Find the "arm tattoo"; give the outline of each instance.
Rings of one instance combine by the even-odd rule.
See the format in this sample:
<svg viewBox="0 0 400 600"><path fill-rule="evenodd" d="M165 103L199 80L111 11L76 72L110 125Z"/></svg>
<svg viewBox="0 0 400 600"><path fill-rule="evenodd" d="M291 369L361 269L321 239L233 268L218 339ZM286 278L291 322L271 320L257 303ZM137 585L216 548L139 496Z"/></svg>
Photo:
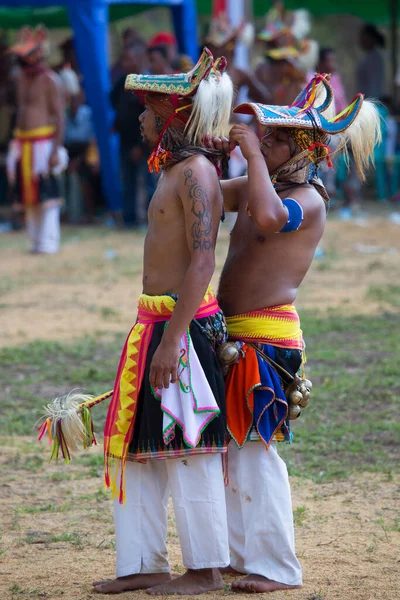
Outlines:
<svg viewBox="0 0 400 600"><path fill-rule="evenodd" d="M191 168L187 167L184 171L185 181L185 185L188 189L188 195L191 201L191 211L195 217L195 219L191 227L191 234L193 241L193 250L208 251L213 249L212 236L212 204L205 190L203 190L196 177L193 176L193 172Z"/></svg>

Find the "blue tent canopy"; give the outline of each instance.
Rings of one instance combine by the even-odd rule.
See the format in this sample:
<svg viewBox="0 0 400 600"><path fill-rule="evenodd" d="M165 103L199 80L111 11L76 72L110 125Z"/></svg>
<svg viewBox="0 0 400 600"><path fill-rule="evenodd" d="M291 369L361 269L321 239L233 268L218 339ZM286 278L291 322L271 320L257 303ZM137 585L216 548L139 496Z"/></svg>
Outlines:
<svg viewBox="0 0 400 600"><path fill-rule="evenodd" d="M171 8L173 20L180 51L189 55L196 61L198 51L196 35L196 4L194 0L55 0L0 0L0 6L9 6L11 10L17 7L53 7L56 3L66 7L74 34L75 49L82 74L86 97L92 109L94 124L101 160L102 181L108 207L112 212L121 208L121 198L118 165L118 138L111 134L114 116L109 97L111 87L108 64L108 13L110 4L125 4L146 5L150 7L167 6Z"/></svg>

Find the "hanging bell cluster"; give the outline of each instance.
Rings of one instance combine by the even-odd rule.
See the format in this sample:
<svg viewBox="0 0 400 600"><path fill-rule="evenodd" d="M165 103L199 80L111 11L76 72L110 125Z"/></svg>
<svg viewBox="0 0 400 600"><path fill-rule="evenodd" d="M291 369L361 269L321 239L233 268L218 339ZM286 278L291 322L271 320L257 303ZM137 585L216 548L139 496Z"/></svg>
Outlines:
<svg viewBox="0 0 400 600"><path fill-rule="evenodd" d="M217 349L217 354L219 361L221 365L224 376L228 374L230 367L239 360L240 352L239 345L241 344L239 343L229 341L220 345Z"/></svg>
<svg viewBox="0 0 400 600"><path fill-rule="evenodd" d="M289 419L294 420L298 418L301 413L301 409L306 407L308 405L312 387L312 382L307 379L300 379L293 391L290 391L288 396L289 404Z"/></svg>

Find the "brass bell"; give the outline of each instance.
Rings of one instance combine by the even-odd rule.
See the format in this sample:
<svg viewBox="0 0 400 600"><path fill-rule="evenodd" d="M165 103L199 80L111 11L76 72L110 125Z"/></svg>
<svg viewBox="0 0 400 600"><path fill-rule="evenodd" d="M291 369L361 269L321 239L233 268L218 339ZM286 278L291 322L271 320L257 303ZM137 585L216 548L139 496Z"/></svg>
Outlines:
<svg viewBox="0 0 400 600"><path fill-rule="evenodd" d="M298 405L301 401L303 399L303 395L300 391L296 390L292 392L289 397L290 403L293 405Z"/></svg>
<svg viewBox="0 0 400 600"><path fill-rule="evenodd" d="M300 401L299 406L303 408L305 408L309 403L309 399L304 396L303 397L302 401Z"/></svg>
<svg viewBox="0 0 400 600"><path fill-rule="evenodd" d="M299 405L298 404L296 405L292 405L289 410L289 418L290 420L294 420L298 418L299 417L301 413L301 409Z"/></svg>
<svg viewBox="0 0 400 600"><path fill-rule="evenodd" d="M305 385L308 390L311 391L312 387L312 383L309 379L305 379L304 382Z"/></svg>
<svg viewBox="0 0 400 600"><path fill-rule="evenodd" d="M226 342L219 347L218 354L219 360L224 364L229 366L233 364L238 360L239 356L239 350L234 342Z"/></svg>
<svg viewBox="0 0 400 600"><path fill-rule="evenodd" d="M303 399L307 400L308 401L310 397L310 395L311 395L309 390L307 388L307 390L303 395Z"/></svg>
<svg viewBox="0 0 400 600"><path fill-rule="evenodd" d="M297 389L300 393L304 395L307 391L307 388L304 382L303 380Z"/></svg>

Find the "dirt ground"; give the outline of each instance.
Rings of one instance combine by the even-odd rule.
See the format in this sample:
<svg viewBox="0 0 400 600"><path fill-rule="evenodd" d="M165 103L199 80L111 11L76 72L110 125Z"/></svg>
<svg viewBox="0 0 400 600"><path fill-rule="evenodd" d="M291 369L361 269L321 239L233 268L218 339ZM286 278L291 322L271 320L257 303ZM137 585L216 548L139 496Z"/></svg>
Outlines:
<svg viewBox="0 0 400 600"><path fill-rule="evenodd" d="M36 447L34 440L26 440L25 445L2 447L2 512L3 518L2 559L0 563L0 596L1 600L40 599L86 600L100 596L91 593L91 581L113 576L115 560L111 502L101 489L101 480L97 477L88 478L83 474L81 465L46 465L33 472L15 459L21 450ZM300 478L293 478L292 485L298 554L304 570L304 587L300 590L273 594L274 600L395 600L399 597L399 561L398 546L400 542L399 522L397 518L400 478L368 474L329 484L316 484ZM170 562L175 575L182 572L178 540L172 517L168 541ZM143 591L123 595L126 600L139 600L147 597ZM221 598L230 593L227 589L207 596ZM44 447L33 456L47 456L48 448ZM229 585L231 578L225 576L225 583ZM23 458L33 462L29 454Z"/></svg>
<svg viewBox="0 0 400 600"><path fill-rule="evenodd" d="M99 597L91 593L91 580L114 575L115 556L111 502L102 489L100 448L90 450L90 457L66 465L47 464L48 446L38 446L35 440L14 436L0 441L0 495L1 517L0 544L0 600L48 599L85 600ZM129 331L135 317L137 297L141 290L141 279L143 235L95 229L65 229L62 251L55 257L33 256L26 253L27 243L23 233L0 235L1 272L0 285L0 346L23 347L28 341L45 340L68 341L86 334ZM304 570L304 587L300 590L273 594L274 600L397 600L400 596L400 563L398 550L400 541L399 498L400 477L389 474L358 473L345 480L320 484L301 478L292 478L297 551ZM316 259L299 296L297 307L323 315L332 312L349 315L400 311L400 226L390 221L387 212L382 212L355 223L341 223L331 217L321 246L325 256ZM183 571L173 516L168 539L170 563L175 575ZM226 226L221 233L217 256L218 272L225 257L229 232ZM228 586L231 580L226 576L226 589L209 597L232 596ZM148 597L140 592L123 595L128 600L139 600Z"/></svg>
<svg viewBox="0 0 400 600"><path fill-rule="evenodd" d="M35 340L67 340L86 333L92 334L97 331L129 331L136 314L136 300L141 291L142 252L144 235L92 229L68 230L61 252L55 257L31 256L26 253L27 244L23 233L2 235L0 243L2 277L0 283L0 346L18 345ZM390 222L387 213L380 216L370 216L365 221L345 223L330 218L321 246L326 256L315 261L301 289L297 303L298 308L324 312L334 309L350 314L369 314L392 309L393 305L380 298L375 288L400 283L400 225ZM217 269L213 286L217 288L218 276L226 255L229 232L225 225L221 232L217 253Z"/></svg>

